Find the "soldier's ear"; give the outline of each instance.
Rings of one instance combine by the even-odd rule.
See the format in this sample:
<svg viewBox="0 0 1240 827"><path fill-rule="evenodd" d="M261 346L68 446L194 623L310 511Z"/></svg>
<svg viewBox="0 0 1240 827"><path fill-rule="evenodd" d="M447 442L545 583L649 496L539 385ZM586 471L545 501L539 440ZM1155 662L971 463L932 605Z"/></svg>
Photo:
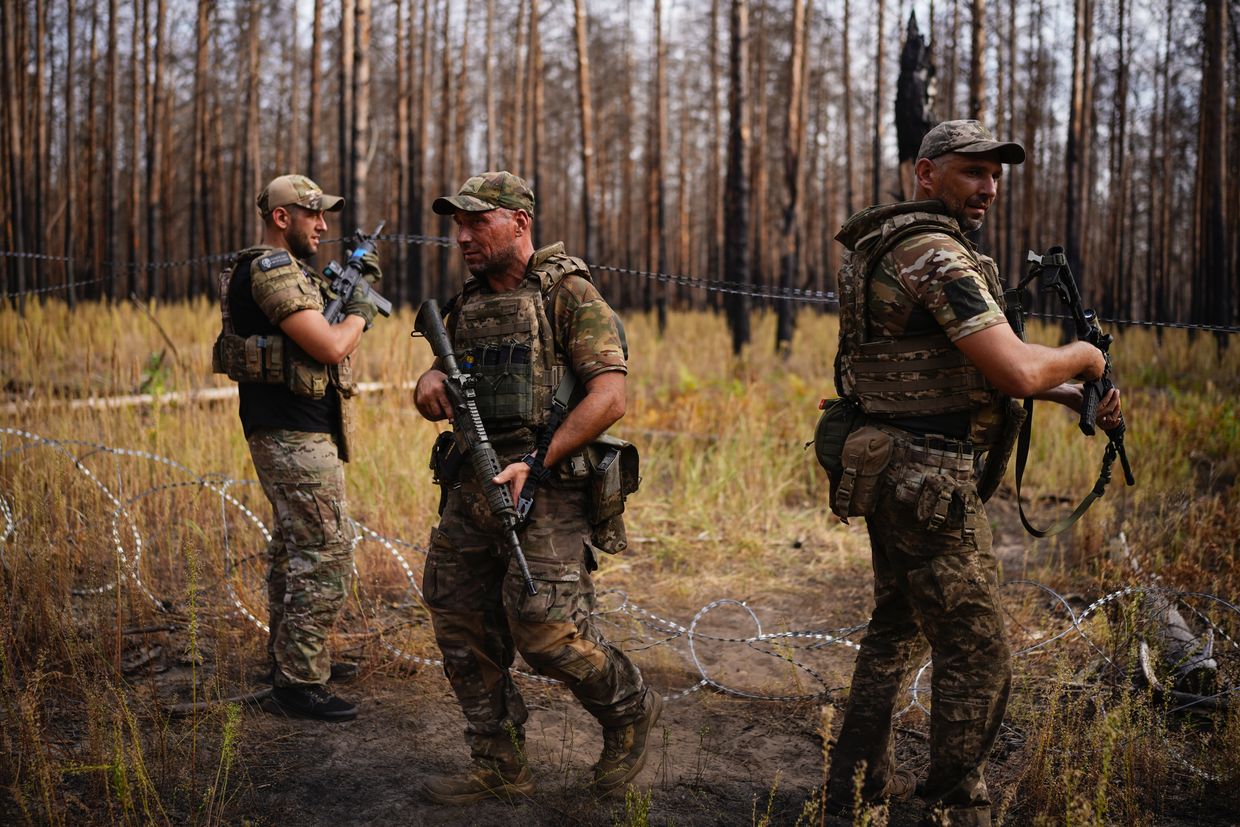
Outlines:
<svg viewBox="0 0 1240 827"><path fill-rule="evenodd" d="M516 226L516 236L519 237L528 233L531 221L530 215L524 210L518 209L513 211L513 219Z"/></svg>
<svg viewBox="0 0 1240 827"><path fill-rule="evenodd" d="M914 168L914 176L917 187L926 195L934 194L937 187L937 175L938 167L934 160L926 158L921 158L916 161Z"/></svg>
<svg viewBox="0 0 1240 827"><path fill-rule="evenodd" d="M271 216L273 225L281 230L287 230L291 222L291 218L289 210L284 207L277 207L272 210Z"/></svg>

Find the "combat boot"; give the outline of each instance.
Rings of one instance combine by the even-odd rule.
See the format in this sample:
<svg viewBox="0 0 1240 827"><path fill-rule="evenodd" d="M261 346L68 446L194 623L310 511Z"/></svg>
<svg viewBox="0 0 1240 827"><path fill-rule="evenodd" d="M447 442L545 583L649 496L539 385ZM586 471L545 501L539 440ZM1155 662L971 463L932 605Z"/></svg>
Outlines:
<svg viewBox="0 0 1240 827"><path fill-rule="evenodd" d="M874 800L863 800L859 803L864 807L873 807L895 800L909 800L919 791L915 774L911 771L903 768L897 768L890 775L882 796ZM857 802L849 798L828 794L825 804L825 809L828 814L840 816L852 816Z"/></svg>
<svg viewBox="0 0 1240 827"><path fill-rule="evenodd" d="M282 710L302 716L332 722L353 720L357 714L356 706L334 695L321 685L310 685L277 686L272 689L271 696Z"/></svg>
<svg viewBox="0 0 1240 827"><path fill-rule="evenodd" d="M648 737L658 720L662 710L663 700L658 692L647 688L644 715L625 727L603 730L603 750L599 760L594 767L594 793L601 797L622 789L640 772L645 763L648 750Z"/></svg>
<svg viewBox="0 0 1240 827"><path fill-rule="evenodd" d="M534 791L535 785L532 774L526 764L517 764L515 768L506 770L498 764L475 762L466 774L458 776L438 776L427 779L422 786L425 797L438 804L453 805L466 805L490 799L510 801L517 797L528 796Z"/></svg>

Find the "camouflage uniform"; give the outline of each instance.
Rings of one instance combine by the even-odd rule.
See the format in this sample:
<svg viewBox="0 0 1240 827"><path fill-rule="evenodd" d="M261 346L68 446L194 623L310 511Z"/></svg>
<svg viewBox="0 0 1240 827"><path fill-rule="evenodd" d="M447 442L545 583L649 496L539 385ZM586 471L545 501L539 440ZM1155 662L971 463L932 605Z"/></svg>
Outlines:
<svg viewBox="0 0 1240 827"><path fill-rule="evenodd" d="M832 757L828 791L834 801L851 802L856 765L866 762L862 796L871 801L888 794L895 769L891 719L916 667L932 652L930 774L919 792L930 803L947 807L954 825L990 824L990 802L982 770L1001 723L1010 687L1010 655L1001 619L990 527L975 484L975 454L995 445L1003 426L1007 400L982 381L978 372L974 391L957 391L965 410L930 416L867 416L866 421L895 442L866 523L872 548L876 606L858 656L842 728ZM995 263L966 246L958 232L924 231L906 237L880 259L863 300L870 338L893 340L941 335L952 341L1005 321ZM901 365L901 380L887 385L894 403L911 398L926 384L917 377L918 358ZM863 219L859 213L840 234L847 245L874 226L849 226ZM965 363L950 368L977 371Z"/></svg>
<svg viewBox="0 0 1240 827"><path fill-rule="evenodd" d="M352 571L356 532L346 510L343 466L331 434L263 428L248 439L251 456L264 491L273 507L274 526L267 552L269 563L267 582L269 618L268 652L275 667L274 683L278 686L327 683L331 665L326 643L346 594Z"/></svg>
<svg viewBox="0 0 1240 827"><path fill-rule="evenodd" d="M517 650L537 673L562 681L604 728L625 727L642 715L646 687L638 670L620 650L602 638L591 617L596 602L592 578L597 550L590 542L583 460L580 454L563 460L541 487L520 539L538 595L527 594L517 565L499 541L498 526L468 463L464 464L459 487L448 490L440 524L432 530L424 578L424 590L447 677L467 719L466 738L475 761L517 773L528 713L510 672ZM628 372L611 310L588 279L569 274L559 280L548 301L555 351L582 384L607 371ZM527 427L487 428L503 467L534 448L534 430ZM459 352L461 317L468 315L469 303L490 291L472 280L448 321ZM564 258L561 244L537 250L527 268L527 285L540 267Z"/></svg>
<svg viewBox="0 0 1240 827"><path fill-rule="evenodd" d="M283 355L272 368L281 372L268 381L242 381L240 414L256 473L273 508L273 537L267 548L269 567L267 579L269 622L268 652L274 668L273 681L276 687L327 684L331 665L326 643L346 594L352 571L356 529L347 515L342 459L347 459L348 399L354 390L347 359L338 367L318 364L279 331L280 322L297 311L321 311L330 298L325 277L287 251L261 246L244 250L222 278L226 331L231 342L244 342L246 336L281 340ZM295 174L275 178L258 197L259 212L268 213L277 206L296 204L311 210L338 210L343 201L337 196L325 195L312 180Z"/></svg>

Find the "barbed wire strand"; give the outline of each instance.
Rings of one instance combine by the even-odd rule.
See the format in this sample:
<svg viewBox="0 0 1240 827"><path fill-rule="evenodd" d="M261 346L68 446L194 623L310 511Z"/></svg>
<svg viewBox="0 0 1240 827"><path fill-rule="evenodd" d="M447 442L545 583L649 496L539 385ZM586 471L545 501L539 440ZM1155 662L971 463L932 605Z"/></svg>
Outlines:
<svg viewBox="0 0 1240 827"><path fill-rule="evenodd" d="M768 300L815 304L838 305L839 299L835 292L794 287L768 286L602 264L592 264L592 270L611 272L704 291ZM5 294L5 300L66 290L117 279L123 274L171 269L207 263L222 263L232 260L241 250L184 259L152 262L130 262L108 261L102 263L110 274L81 281L74 281ZM1240 333L1240 326L1182 322L1174 322L1099 317L1100 322L1118 325L1191 330L1226 335ZM426 246L454 247L456 243L447 237L405 233L388 233L377 236L379 240ZM47 261L71 264L75 258L19 251L0 251L0 257ZM1071 320L1067 315L1030 311L1032 317L1057 320ZM339 244L349 239L343 237L324 240L323 244Z"/></svg>

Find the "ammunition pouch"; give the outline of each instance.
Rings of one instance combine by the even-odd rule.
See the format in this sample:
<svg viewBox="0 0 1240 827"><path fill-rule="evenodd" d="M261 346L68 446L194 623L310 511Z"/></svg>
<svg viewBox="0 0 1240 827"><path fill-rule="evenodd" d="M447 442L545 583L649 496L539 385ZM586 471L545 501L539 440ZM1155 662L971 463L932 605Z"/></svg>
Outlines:
<svg viewBox="0 0 1240 827"><path fill-rule="evenodd" d="M1004 425L998 442L988 451L983 465L978 475L977 490L980 498L983 503L988 501L998 489L1005 474L1009 459L1016 445L1022 428L1029 414L1024 407L1012 399L1007 399Z"/></svg>
<svg viewBox="0 0 1240 827"><path fill-rule="evenodd" d="M831 480L830 503L832 511L846 522L848 517L867 516L873 513L885 480L885 473L891 464L896 441L891 434L872 425L864 425L851 431L844 442L840 456L840 471L837 478Z"/></svg>
<svg viewBox="0 0 1240 827"><path fill-rule="evenodd" d="M284 384L292 393L312 399L321 399L325 394L329 381L336 381L337 369L341 378L339 385L343 396L351 396L355 388L348 365L328 367L312 359L294 343L279 334L263 334L244 337L230 333L220 333L213 346L212 355L213 372L225 374L234 381L269 384Z"/></svg>
<svg viewBox="0 0 1240 827"><path fill-rule="evenodd" d="M626 497L638 490L640 483L640 459L636 445L604 434L586 447L586 457L590 472L587 490L587 518L591 528L591 541L594 546L608 553L619 553L627 548L627 536L623 520Z"/></svg>
<svg viewBox="0 0 1240 827"><path fill-rule="evenodd" d="M228 375L230 379L238 382L279 383L284 381L284 337L279 335L255 335L247 337L221 332L212 348L212 372Z"/></svg>
<svg viewBox="0 0 1240 827"><path fill-rule="evenodd" d="M943 532L960 533L962 539L972 542L980 517L976 503L977 489L973 482L961 479L951 473L939 473L931 471L923 475L914 506L914 518L918 526L932 532Z"/></svg>

